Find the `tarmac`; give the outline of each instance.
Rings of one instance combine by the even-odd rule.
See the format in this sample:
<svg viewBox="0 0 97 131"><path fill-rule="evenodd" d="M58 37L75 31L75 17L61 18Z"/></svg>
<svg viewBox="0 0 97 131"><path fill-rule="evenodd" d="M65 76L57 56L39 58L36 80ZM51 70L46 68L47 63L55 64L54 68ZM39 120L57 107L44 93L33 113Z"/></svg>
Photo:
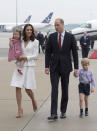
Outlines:
<svg viewBox="0 0 97 131"><path fill-rule="evenodd" d="M59 88L59 97L58 112L58 116L59 116L58 120L52 122L47 120L47 118L50 114L50 97L52 96L49 96L45 102L38 111L33 117L31 121L28 123L26 125L23 129L22 131L56 131L97 131L97 89L95 85L95 92L90 95L89 102L89 115L88 117L84 116L81 119L79 116L79 111L80 111L79 107L79 103L78 86L78 80L76 77L75 79L72 72L70 76L69 93L69 101L67 111L67 118L65 119L60 119L60 102L61 96L60 85ZM97 60L90 60L91 66L90 64L90 69L93 71L95 79L96 82L97 80Z"/></svg>
<svg viewBox="0 0 97 131"><path fill-rule="evenodd" d="M24 89L22 91L22 99L23 113L23 117L19 119L18 120L15 116L17 113L17 106L15 94L15 89L14 87L10 87L10 83L15 66L14 62L8 62L7 59L8 48L5 43L6 43L8 38L4 39L4 41L6 41L3 46L1 44L0 51L0 90L1 88L0 95L0 131L55 131L53 130L60 131L83 131L97 131L97 89L95 85L95 92L90 95L89 102L89 116L87 117L80 118L79 115L79 105L78 84L78 79L73 76L73 72L71 72L69 86L69 101L67 111L67 118L65 119L60 119L60 104L61 94L60 83L59 86L59 96L58 115L59 117L57 121L51 122L48 121L47 118L50 114L50 91L51 87L50 84L49 75L44 74L44 56L41 52L38 59L36 62L35 73L37 85L37 89L35 90L34 91L38 106L38 112L34 113L31 102ZM97 60L90 60L90 69L93 71L95 79L95 83L97 80ZM79 50L79 58L80 56L79 63L81 58L81 53ZM91 50L89 56L93 51L94 50ZM95 50L97 45L96 43ZM2 41L0 38L0 42ZM7 37L7 36L8 35L4 36Z"/></svg>
<svg viewBox="0 0 97 131"><path fill-rule="evenodd" d="M22 118L20 119L16 119L17 109L15 90L15 87L10 87L10 83L15 66L15 64L13 63L8 63L7 59L5 58L1 58L3 59L0 59L0 93L0 131L19 131L25 126L28 121L32 119L33 114L34 114L32 105L31 101L25 92L24 88L22 91L22 98L23 114L24 114ZM42 104L49 94L50 92L50 83L48 79L49 76L46 76L44 72L43 58L40 56L39 60L36 62L37 66L35 68L35 72L37 85L37 89L35 90L34 90L36 101L37 99L38 108L39 108L41 104Z"/></svg>

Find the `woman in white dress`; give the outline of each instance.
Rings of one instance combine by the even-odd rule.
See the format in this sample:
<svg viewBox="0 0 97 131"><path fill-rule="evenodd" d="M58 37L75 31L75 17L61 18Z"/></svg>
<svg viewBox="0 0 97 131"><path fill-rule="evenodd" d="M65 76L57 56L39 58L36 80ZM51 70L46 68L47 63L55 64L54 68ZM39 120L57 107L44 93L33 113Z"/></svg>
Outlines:
<svg viewBox="0 0 97 131"><path fill-rule="evenodd" d="M21 44L22 44L23 55L19 57L19 60L17 63L16 61L16 68L13 74L12 80L11 82L11 86L17 87L16 88L16 97L18 108L18 112L16 116L18 118L22 117L23 113L22 105L21 104L22 96L21 92L21 88L25 88L25 90L28 95L31 99L32 100L33 110L36 111L37 109L37 105L36 101L34 97L34 93L33 93L32 89L35 89L36 87L35 77L34 72L34 67L35 65L34 60L37 59L38 53L38 45L39 45L37 40L35 40L34 28L33 27L31 24L26 24L23 30L23 40ZM23 74L22 75L17 72L17 69L19 65L19 62L20 61L22 61L20 60L25 60L24 67L23 65L22 72Z"/></svg>

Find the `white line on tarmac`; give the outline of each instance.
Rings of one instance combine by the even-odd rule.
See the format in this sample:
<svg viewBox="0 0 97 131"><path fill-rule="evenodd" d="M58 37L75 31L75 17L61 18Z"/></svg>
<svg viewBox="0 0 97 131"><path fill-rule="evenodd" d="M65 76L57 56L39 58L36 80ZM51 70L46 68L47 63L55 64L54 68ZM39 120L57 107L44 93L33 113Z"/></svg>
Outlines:
<svg viewBox="0 0 97 131"><path fill-rule="evenodd" d="M0 57L0 60L6 60L8 58L6 57Z"/></svg>

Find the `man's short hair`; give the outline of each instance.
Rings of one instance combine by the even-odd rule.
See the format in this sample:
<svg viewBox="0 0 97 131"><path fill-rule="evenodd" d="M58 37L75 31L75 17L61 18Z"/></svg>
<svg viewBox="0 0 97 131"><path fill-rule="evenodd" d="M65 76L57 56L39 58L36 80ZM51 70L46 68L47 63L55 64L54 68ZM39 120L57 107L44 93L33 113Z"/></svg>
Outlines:
<svg viewBox="0 0 97 131"><path fill-rule="evenodd" d="M60 21L63 25L64 24L64 20L62 19L60 19Z"/></svg>
<svg viewBox="0 0 97 131"><path fill-rule="evenodd" d="M59 20L62 24L64 24L64 20L62 18L58 18L55 20Z"/></svg>

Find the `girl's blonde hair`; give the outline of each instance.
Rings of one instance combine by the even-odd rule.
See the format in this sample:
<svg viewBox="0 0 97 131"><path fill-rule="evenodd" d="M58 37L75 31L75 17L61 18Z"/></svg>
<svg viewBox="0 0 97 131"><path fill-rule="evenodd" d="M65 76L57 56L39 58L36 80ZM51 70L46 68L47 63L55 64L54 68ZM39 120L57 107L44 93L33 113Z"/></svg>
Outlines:
<svg viewBox="0 0 97 131"><path fill-rule="evenodd" d="M19 33L20 37L19 39L21 39L21 34L22 36L21 31L22 30L16 29L13 31L13 39L14 37L14 33L17 32Z"/></svg>
<svg viewBox="0 0 97 131"><path fill-rule="evenodd" d="M88 58L84 58L81 60L81 64L82 66L88 64L89 66L90 62Z"/></svg>

